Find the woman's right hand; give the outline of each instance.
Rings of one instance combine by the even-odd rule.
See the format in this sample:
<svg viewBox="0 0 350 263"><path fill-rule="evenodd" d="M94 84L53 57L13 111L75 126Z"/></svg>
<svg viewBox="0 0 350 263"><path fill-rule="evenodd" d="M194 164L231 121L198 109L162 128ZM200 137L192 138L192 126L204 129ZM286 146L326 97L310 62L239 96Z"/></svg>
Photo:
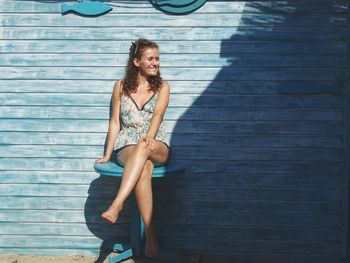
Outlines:
<svg viewBox="0 0 350 263"><path fill-rule="evenodd" d="M108 162L110 158L109 158L105 156L104 157L99 159L95 161L95 163Z"/></svg>

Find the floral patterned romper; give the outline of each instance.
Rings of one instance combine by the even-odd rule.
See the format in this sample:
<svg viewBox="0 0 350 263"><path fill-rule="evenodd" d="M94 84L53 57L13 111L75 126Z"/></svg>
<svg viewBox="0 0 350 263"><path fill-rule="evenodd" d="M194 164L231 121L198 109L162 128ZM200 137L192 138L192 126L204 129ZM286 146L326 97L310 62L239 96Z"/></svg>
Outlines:
<svg viewBox="0 0 350 263"><path fill-rule="evenodd" d="M115 143L114 150L119 154L121 150L125 147L129 145L136 145L141 138L145 136L148 131L153 113L157 100L158 92L155 92L149 100L145 103L141 109L139 109L137 103L133 99L127 95L121 95L120 110L120 119L121 129L118 135ZM164 143L170 150L170 142L169 137L165 130L164 120L163 119L156 135L155 139L160 141Z"/></svg>

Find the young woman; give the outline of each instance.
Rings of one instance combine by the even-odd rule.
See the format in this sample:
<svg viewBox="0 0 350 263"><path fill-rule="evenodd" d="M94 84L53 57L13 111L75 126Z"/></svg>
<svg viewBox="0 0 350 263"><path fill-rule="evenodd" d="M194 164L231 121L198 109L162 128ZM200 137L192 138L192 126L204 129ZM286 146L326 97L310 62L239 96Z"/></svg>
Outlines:
<svg viewBox="0 0 350 263"><path fill-rule="evenodd" d="M104 157L95 162L108 162L115 149L117 156L117 162L124 167L124 171L119 190L111 206L100 216L110 223L115 223L126 199L133 189L145 227L146 242L145 255L151 257L158 253L158 247L152 225L153 201L151 180L154 166L163 165L168 161L170 154L170 145L168 136L165 131L163 119L169 100L169 85L160 77L160 69L159 48L155 42L141 38L131 44L128 62L124 79L115 83L112 98L112 115L109 124L107 146Z"/></svg>

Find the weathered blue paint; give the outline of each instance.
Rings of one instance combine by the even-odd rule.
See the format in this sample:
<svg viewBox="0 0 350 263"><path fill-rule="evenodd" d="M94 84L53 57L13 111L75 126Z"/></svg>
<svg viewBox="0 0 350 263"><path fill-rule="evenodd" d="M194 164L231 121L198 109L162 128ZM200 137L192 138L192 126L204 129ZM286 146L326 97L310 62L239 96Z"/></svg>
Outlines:
<svg viewBox="0 0 350 263"><path fill-rule="evenodd" d="M109 12L113 9L112 7L106 4L99 1L83 1L73 5L68 5L62 2L61 9L62 14L65 14L72 11L76 13L88 16L96 16L108 13Z"/></svg>
<svg viewBox="0 0 350 263"><path fill-rule="evenodd" d="M113 36L118 35L120 39L135 39L145 35L144 29L136 26L132 27L132 30L127 30L123 27L107 28L103 30L96 28L83 27L79 28L66 26L68 27L63 31L57 28L53 27L48 31L47 29L38 27L32 33L23 27L18 27L10 28L6 27L2 28L2 34L5 39L20 39L33 40L33 37L45 40L55 39L78 40L86 40L90 41L98 39L114 41ZM214 40L219 41L223 39L223 53L230 53L235 46L231 39L227 43L225 39L229 39L237 28L238 24L228 27L202 27L198 26L194 27L187 26L178 28L170 26L166 28L152 26L147 34L149 38L170 41L174 39L192 39L192 41L203 41ZM269 32L259 31L259 30L252 35L244 34L235 36L236 41L282 41L291 40L311 41L324 40L324 35L329 36L326 38L329 42L336 41L344 41L347 36L347 31L343 27L329 28L325 27L322 31L322 35L310 27L306 27L302 30L297 30L292 25L282 29L276 28L273 33ZM345 43L337 43L335 44L346 46ZM198 50L194 53L200 53L202 50ZM193 42L194 48L199 49ZM305 43L298 43L304 47ZM189 51L180 50L181 53ZM282 47L289 44L283 43ZM277 43L271 43L274 47ZM253 47L245 47L251 50ZM267 45L264 50L268 50ZM312 50L311 45L308 49Z"/></svg>
<svg viewBox="0 0 350 263"><path fill-rule="evenodd" d="M183 174L154 184L156 233L162 248L224 255L232 261L255 262L340 263L348 260L345 256L348 245L347 214L349 141L348 90L346 73L348 69L348 6L346 0L322 1L209 1L201 8L186 16L169 16L153 8L149 1L118 1L118 6L106 16L92 18L60 15L60 2L22 1L3 1L0 6L1 18L0 62L2 66L0 85L0 222L0 253L39 254L96 254L102 242L113 238L123 244L129 237L130 199L126 204L120 219L112 228L99 218L115 195L118 183L98 176L92 169L93 161L102 155L110 113L110 98L114 81L122 76L130 42L143 35L160 43L162 75L171 85L171 100L165 119L174 146L173 159L190 168Z"/></svg>

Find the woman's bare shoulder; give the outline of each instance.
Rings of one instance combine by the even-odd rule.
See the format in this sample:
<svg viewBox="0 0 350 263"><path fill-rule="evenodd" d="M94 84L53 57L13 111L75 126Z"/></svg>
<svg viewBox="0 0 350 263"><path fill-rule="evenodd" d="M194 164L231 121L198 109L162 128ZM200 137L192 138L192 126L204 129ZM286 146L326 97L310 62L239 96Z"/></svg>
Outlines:
<svg viewBox="0 0 350 263"><path fill-rule="evenodd" d="M161 84L162 88L164 86L168 86L169 88L169 84L168 81L164 80L162 80L162 86Z"/></svg>
<svg viewBox="0 0 350 263"><path fill-rule="evenodd" d="M160 90L164 88L167 89L171 88L170 87L168 81L164 80L163 80L160 86Z"/></svg>
<svg viewBox="0 0 350 263"><path fill-rule="evenodd" d="M160 92L169 93L170 87L168 82L163 80L162 83L161 87L160 88Z"/></svg>
<svg viewBox="0 0 350 263"><path fill-rule="evenodd" d="M113 93L117 95L121 95L122 94L122 90L123 80L116 80L114 85L113 92Z"/></svg>

